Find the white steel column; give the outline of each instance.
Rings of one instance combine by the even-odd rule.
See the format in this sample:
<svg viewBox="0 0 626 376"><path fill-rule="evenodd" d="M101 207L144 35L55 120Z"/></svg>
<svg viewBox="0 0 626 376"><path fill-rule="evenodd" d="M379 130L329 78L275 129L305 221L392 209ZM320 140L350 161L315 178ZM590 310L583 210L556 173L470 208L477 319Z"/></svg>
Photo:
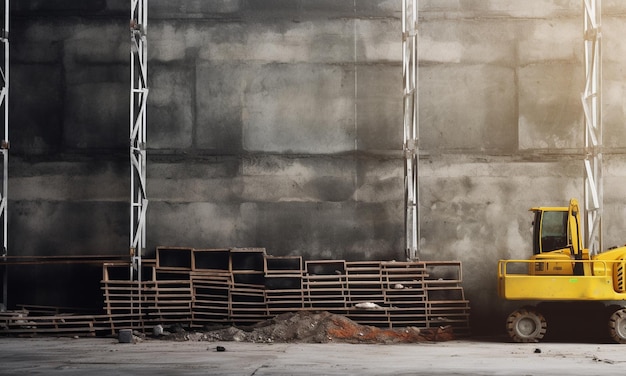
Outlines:
<svg viewBox="0 0 626 376"><path fill-rule="evenodd" d="M405 236L406 242L405 247L407 260L417 260L419 256L420 229L419 214L418 172L419 152L419 118L418 95L418 23L417 19L418 11L417 4L419 0L402 0L402 34L403 64L404 138L405 178Z"/></svg>
<svg viewBox="0 0 626 376"><path fill-rule="evenodd" d="M148 202L146 192L146 103L148 94L147 79L147 40L146 36L147 28L147 0L132 0L131 5L130 23L131 39L131 78L130 113L130 170L131 178L130 239L130 252L133 263L131 270L131 280L134 268L138 273L138 278L141 282L141 261L145 248L146 236L145 227L146 211Z"/></svg>
<svg viewBox="0 0 626 376"><path fill-rule="evenodd" d="M584 198L585 206L585 245L592 255L602 251L602 228L601 221L603 206L602 157L602 88L601 83L602 79L601 28L601 0L583 0L584 16L583 29L585 57L585 73L586 77L584 91L581 96L584 113L585 137L585 158L584 162L585 170Z"/></svg>
<svg viewBox="0 0 626 376"><path fill-rule="evenodd" d="M8 253L8 229L7 206L8 178L9 128L9 51L9 0L5 0L4 5L4 12L3 23L0 37L3 47L3 57L0 69L1 82L0 95L0 102L4 115L4 123L2 140L0 146L3 157L3 175L0 196L0 216L2 219L2 247L0 254L2 257L6 257ZM8 269L5 265L3 272L3 281L2 302L7 308L8 295L7 291L8 273Z"/></svg>

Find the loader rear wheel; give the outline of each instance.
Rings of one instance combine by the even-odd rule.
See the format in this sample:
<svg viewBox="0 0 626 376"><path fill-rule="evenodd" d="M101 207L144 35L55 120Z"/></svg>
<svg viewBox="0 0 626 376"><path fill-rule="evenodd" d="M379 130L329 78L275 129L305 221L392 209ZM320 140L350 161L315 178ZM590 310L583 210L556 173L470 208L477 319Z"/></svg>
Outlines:
<svg viewBox="0 0 626 376"><path fill-rule="evenodd" d="M622 308L617 310L610 316L608 326L609 324L609 333L612 339L617 343L626 344L626 309Z"/></svg>
<svg viewBox="0 0 626 376"><path fill-rule="evenodd" d="M517 310L510 314L507 320L507 331L512 340L516 342L537 342L543 338L546 332L547 324L544 316L531 307L525 307Z"/></svg>

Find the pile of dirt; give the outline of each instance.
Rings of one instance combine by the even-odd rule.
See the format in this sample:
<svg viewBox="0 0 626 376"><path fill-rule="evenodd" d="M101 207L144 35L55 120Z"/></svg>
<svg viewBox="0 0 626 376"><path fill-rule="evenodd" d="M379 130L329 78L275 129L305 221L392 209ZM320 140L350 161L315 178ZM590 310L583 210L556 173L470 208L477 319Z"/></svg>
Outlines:
<svg viewBox="0 0 626 376"><path fill-rule="evenodd" d="M320 312L301 311L293 313L286 313L269 320L247 327L232 327L206 328L200 331L186 331L179 327L169 328L169 332L165 332L159 337L165 340L186 341L234 341L262 343L285 342L318 343L338 342L359 343L409 343L429 341L444 341L454 339L454 335L451 327L444 327L423 329L412 327L386 329L358 324L344 316L330 313L325 311Z"/></svg>

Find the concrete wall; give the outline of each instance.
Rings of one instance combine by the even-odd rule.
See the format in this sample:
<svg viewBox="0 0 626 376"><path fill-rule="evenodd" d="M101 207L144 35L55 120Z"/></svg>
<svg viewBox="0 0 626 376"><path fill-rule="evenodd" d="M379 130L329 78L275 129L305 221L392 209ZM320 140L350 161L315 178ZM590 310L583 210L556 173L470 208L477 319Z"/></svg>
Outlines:
<svg viewBox="0 0 626 376"><path fill-rule="evenodd" d="M272 255L301 255L310 259L403 259L403 160L402 155L401 0L331 0L215 1L151 0L149 9L148 196L148 257L158 245L206 247L263 246ZM496 260L530 256L530 206L565 204L570 197L582 198L582 112L579 98L584 80L581 1L577 0L485 1L420 1L420 171L422 260L462 260L466 294L471 301L476 325L497 328L512 305L496 298ZM128 253L129 214L128 123L129 56L128 3L120 0L18 2L14 4L11 33L11 71L10 254L26 255ZM604 0L605 244L622 244L620 228L626 221L626 199L620 189L626 181L623 63L624 3ZM13 304L32 297L44 304L71 303L84 293L75 287L86 276L66 272L53 294L14 287ZM32 272L15 272L13 286L24 286ZM91 282L97 289L98 274Z"/></svg>

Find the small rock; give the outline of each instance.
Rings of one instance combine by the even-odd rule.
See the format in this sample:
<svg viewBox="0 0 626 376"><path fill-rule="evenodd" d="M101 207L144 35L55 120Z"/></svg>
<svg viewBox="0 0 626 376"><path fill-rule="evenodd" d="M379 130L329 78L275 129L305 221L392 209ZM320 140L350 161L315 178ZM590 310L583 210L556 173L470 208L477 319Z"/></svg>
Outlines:
<svg viewBox="0 0 626 376"><path fill-rule="evenodd" d="M541 353L542 352L541 349L537 348L534 350L534 353Z"/></svg>
<svg viewBox="0 0 626 376"><path fill-rule="evenodd" d="M221 346L217 346L216 349L217 352L222 352L226 351L225 347Z"/></svg>
<svg viewBox="0 0 626 376"><path fill-rule="evenodd" d="M158 337L163 335L164 333L163 326L161 325L156 325L155 327L154 325L152 332L153 336Z"/></svg>
<svg viewBox="0 0 626 376"><path fill-rule="evenodd" d="M133 332L133 336L136 337L141 338L139 339L143 339L145 338L145 334L137 330L134 330Z"/></svg>
<svg viewBox="0 0 626 376"><path fill-rule="evenodd" d="M235 333L234 333L232 337L232 340L236 342L241 342L245 340L246 338L244 333L240 331Z"/></svg>
<svg viewBox="0 0 626 376"><path fill-rule="evenodd" d="M175 325L171 325L169 329L171 330L169 331L176 333L176 334L180 334L185 332L184 328L179 324L173 324Z"/></svg>
<svg viewBox="0 0 626 376"><path fill-rule="evenodd" d="M120 329L118 333L118 339L119 343L131 343L133 339L132 329Z"/></svg>

